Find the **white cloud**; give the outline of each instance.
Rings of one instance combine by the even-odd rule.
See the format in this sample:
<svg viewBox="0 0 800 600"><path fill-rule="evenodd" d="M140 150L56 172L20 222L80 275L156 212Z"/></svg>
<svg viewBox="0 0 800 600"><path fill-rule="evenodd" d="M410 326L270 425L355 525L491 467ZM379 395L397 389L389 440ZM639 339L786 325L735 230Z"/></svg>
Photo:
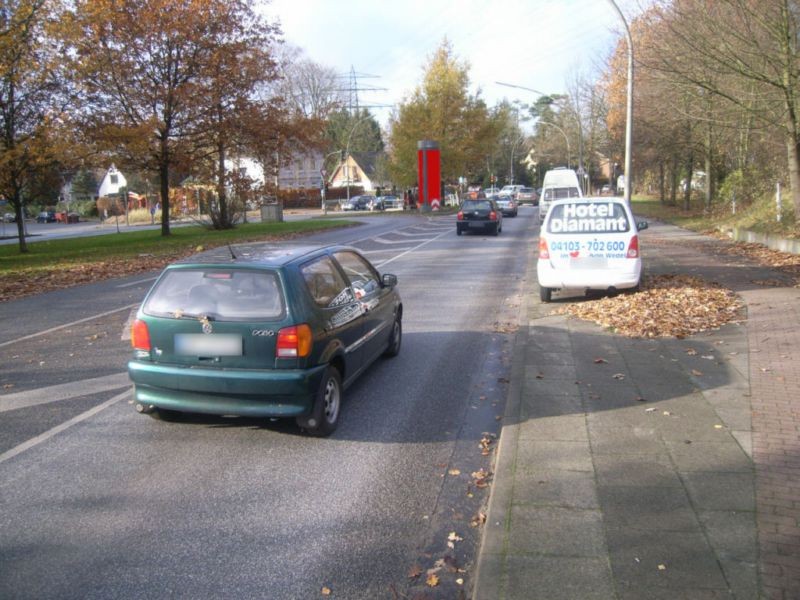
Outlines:
<svg viewBox="0 0 800 600"><path fill-rule="evenodd" d="M345 88L350 69L380 77L358 79L359 87L384 87L386 91L363 91L358 96L362 104L397 104L420 82L426 61L446 36L452 43L456 55L470 64L470 77L474 89L481 88L483 97L491 104L504 97L531 102L535 94L497 86L495 81L505 81L551 93L564 91L571 72L577 67L589 73L612 49L621 25L608 0L427 0L407 0L391 2L372 0L273 0L263 11L270 17L280 19L286 41L304 49L313 60L337 69L342 75ZM376 111L383 119L389 111Z"/></svg>

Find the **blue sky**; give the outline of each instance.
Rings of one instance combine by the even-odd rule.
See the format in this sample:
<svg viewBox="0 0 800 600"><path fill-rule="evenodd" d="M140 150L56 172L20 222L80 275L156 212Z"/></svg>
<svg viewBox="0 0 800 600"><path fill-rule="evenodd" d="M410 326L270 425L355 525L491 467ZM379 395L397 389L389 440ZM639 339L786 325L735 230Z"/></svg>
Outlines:
<svg viewBox="0 0 800 600"><path fill-rule="evenodd" d="M458 58L468 61L473 92L480 88L482 96L491 105L503 98L528 102L535 100L536 94L495 85L495 81L507 82L549 93L563 92L577 70L590 77L604 64L620 34L622 25L609 0L397 0L393 2L382 0L271 0L264 10L270 20L279 19L287 42L302 48L310 59L333 68L345 78L353 67L356 72L379 77L358 79L359 87L382 87L386 91L365 91L359 94L360 103L396 105L411 93L421 80L424 66L445 35L450 41ZM616 0L629 19L637 8L633 0ZM373 109L380 121L385 122L391 109Z"/></svg>

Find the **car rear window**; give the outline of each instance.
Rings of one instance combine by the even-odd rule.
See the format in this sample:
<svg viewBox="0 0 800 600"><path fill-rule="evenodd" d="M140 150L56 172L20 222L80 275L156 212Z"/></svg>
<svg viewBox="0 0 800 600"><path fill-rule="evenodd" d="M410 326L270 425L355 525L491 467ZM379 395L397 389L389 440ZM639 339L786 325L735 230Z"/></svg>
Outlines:
<svg viewBox="0 0 800 600"><path fill-rule="evenodd" d="M566 233L584 233L588 234L609 233L621 233L629 231L631 226L624 206L618 202L575 202L573 203L559 203L551 207L548 215L549 219L546 225L547 232L555 234Z"/></svg>
<svg viewBox="0 0 800 600"><path fill-rule="evenodd" d="M273 271L233 269L173 269L165 272L148 298L142 310L148 315L178 318L208 316L221 321L270 320L282 317L285 311L282 289L278 275Z"/></svg>
<svg viewBox="0 0 800 600"><path fill-rule="evenodd" d="M491 210L493 205L487 200L466 200L462 206L462 210Z"/></svg>

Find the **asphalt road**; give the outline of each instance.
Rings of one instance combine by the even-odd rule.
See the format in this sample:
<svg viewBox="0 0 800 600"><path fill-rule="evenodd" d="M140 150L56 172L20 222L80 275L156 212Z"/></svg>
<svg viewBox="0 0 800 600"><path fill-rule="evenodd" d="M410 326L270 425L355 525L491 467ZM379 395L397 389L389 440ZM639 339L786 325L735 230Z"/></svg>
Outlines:
<svg viewBox="0 0 800 600"><path fill-rule="evenodd" d="M126 321L156 275L114 280L0 304L0 598L221 598L317 598L328 588L333 598L399 598L425 588L425 570L436 565L463 570L464 589L468 589L480 534L469 522L485 505L489 490L476 487L469 473L491 466L491 457L483 456L478 442L497 433L503 412L524 264L531 256L537 220L535 209L524 208L517 219L506 219L501 236L455 235L455 217L372 216L361 227L311 236L319 242L348 242L363 250L382 272L396 273L404 303L404 344L399 357L377 361L347 392L339 429L327 440L305 437L292 422L200 417L181 423L162 423L134 412L124 368L129 355ZM439 597L457 597L459 589L438 589Z"/></svg>

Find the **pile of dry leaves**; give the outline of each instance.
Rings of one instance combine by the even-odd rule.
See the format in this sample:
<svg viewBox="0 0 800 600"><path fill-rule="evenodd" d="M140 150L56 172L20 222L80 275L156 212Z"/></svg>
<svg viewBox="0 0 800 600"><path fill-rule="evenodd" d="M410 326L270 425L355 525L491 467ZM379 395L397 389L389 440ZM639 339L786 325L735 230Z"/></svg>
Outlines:
<svg viewBox="0 0 800 600"><path fill-rule="evenodd" d="M565 306L555 312L595 322L619 334L631 337L683 337L698 332L716 328L741 318L742 301L731 291L696 277L684 275L659 275L646 278L642 288L638 293L624 294Z"/></svg>

